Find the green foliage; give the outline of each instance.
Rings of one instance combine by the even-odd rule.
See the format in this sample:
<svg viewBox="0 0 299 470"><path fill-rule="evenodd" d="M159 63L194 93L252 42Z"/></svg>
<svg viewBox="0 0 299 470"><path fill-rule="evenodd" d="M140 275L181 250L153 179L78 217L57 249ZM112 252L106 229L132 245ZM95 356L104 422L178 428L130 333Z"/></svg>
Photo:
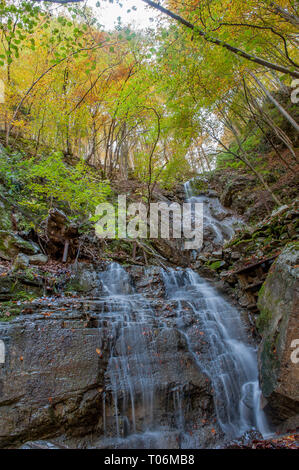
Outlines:
<svg viewBox="0 0 299 470"><path fill-rule="evenodd" d="M187 160L184 156L180 156L175 158L175 157L167 164L165 168L161 173L160 178L161 186L167 189L170 189L180 182L184 180L190 171L190 166Z"/></svg>
<svg viewBox="0 0 299 470"><path fill-rule="evenodd" d="M10 152L2 150L0 154L0 182L5 188L6 196L11 198L16 203L37 216L36 222L40 221L47 213L50 206L61 205L73 219L83 216L93 215L98 204L105 201L111 192L109 183L100 179L97 173L84 162L80 160L76 165L72 166L65 162L62 153L58 152L42 157L38 160L32 157L28 158L21 152Z"/></svg>
<svg viewBox="0 0 299 470"><path fill-rule="evenodd" d="M30 165L28 160L24 159L24 155L19 152L6 152L3 146L0 150L0 182L5 185L8 194L13 195L22 189L26 183L28 178L28 173Z"/></svg>
<svg viewBox="0 0 299 470"><path fill-rule="evenodd" d="M105 201L110 192L110 187L108 181L102 181L94 174L84 161L80 161L74 166L70 166L65 163L61 152L55 152L36 163L32 162L32 167L30 173L31 181L29 186L33 193L35 198L27 202L29 206L41 204L45 201L52 203L55 201L63 202L74 216L77 212L81 214L93 214L98 204Z"/></svg>
<svg viewBox="0 0 299 470"><path fill-rule="evenodd" d="M215 270L215 271L221 267L221 265L222 261L220 260L214 262L210 264L209 263L209 268Z"/></svg>
<svg viewBox="0 0 299 470"><path fill-rule="evenodd" d="M229 168L234 169L245 168L245 164L241 161L240 160L236 160L232 155L227 152L223 152L217 155L216 169L225 169Z"/></svg>

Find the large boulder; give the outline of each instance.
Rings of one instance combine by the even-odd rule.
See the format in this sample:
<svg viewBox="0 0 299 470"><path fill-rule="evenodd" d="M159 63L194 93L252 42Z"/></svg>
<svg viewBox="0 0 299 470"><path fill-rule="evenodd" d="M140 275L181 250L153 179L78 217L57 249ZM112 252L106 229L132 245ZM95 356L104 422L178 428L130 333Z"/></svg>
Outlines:
<svg viewBox="0 0 299 470"><path fill-rule="evenodd" d="M259 361L261 385L263 393L273 412L274 421L279 422L287 420L290 426L299 424L299 363L296 363L295 350L299 337L299 322L298 318L299 308L299 277L298 273L299 255L299 243L292 243L287 245L271 268L264 284L259 294L258 305L260 312L257 325L262 335L262 341L259 348Z"/></svg>
<svg viewBox="0 0 299 470"><path fill-rule="evenodd" d="M73 263L71 270L71 275L70 280L66 288L69 291L74 291L87 294L87 293L92 294L97 292L100 286L99 284L98 274L96 270L92 264L84 263Z"/></svg>
<svg viewBox="0 0 299 470"><path fill-rule="evenodd" d="M18 444L31 439L37 439L41 436L55 435L57 431L68 433L72 428L72 435L86 433L98 422L101 412L103 377L108 355L102 354L101 358L97 353L99 347L100 337L98 329L89 327L88 322L83 323L78 314L64 313L65 308L55 314L49 308L42 313L30 314L30 308L27 314L9 323L0 323L0 339L4 341L6 352L5 363L0 365L0 448Z"/></svg>
<svg viewBox="0 0 299 470"><path fill-rule="evenodd" d="M24 240L20 236L13 232L8 230L0 230L0 257L6 260L10 260L14 258L21 252L27 255L34 255L40 252L39 246L33 242Z"/></svg>

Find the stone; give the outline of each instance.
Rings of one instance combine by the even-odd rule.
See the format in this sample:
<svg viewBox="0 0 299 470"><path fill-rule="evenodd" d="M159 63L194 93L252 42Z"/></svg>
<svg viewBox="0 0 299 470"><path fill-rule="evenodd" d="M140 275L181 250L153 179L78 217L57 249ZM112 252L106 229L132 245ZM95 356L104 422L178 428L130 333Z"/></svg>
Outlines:
<svg viewBox="0 0 299 470"><path fill-rule="evenodd" d="M222 250L217 250L212 252L212 256L215 258L220 259L222 258L223 252Z"/></svg>
<svg viewBox="0 0 299 470"><path fill-rule="evenodd" d="M31 319L32 315L18 317L16 322L8 323L0 323L0 338L4 341L6 349L6 359L4 364L0 364L0 448L36 439L49 434L54 435L58 431L67 431L72 427L77 434L88 431L98 421L101 411L102 396L99 390L104 381L103 375L108 356L105 352L100 359L96 352L100 340L98 328L78 328L76 320L70 321L66 327L61 317L60 321L46 317L42 319Z"/></svg>
<svg viewBox="0 0 299 470"><path fill-rule="evenodd" d="M33 255L38 254L40 250L38 245L31 241L27 241L23 239L18 235L13 232L6 230L0 230L0 257L6 260L10 260L14 258L17 254L21 252L27 255Z"/></svg>
<svg viewBox="0 0 299 470"><path fill-rule="evenodd" d="M75 263L72 267L72 274L69 282L67 286L67 290L77 291L81 293L85 293L93 291L95 288L99 288L100 284L98 279L98 275L92 264L82 263Z"/></svg>
<svg viewBox="0 0 299 470"><path fill-rule="evenodd" d="M299 276L298 272L299 256L299 243L290 243L284 249L271 268L259 294L258 303L260 315L257 321L257 325L262 335L262 341L259 348L259 365L262 391L269 404L273 414L273 419L278 422L286 420L294 425L298 425L299 421L299 368L292 358L294 354L294 341L299 340L299 323L298 319L299 305Z"/></svg>
<svg viewBox="0 0 299 470"><path fill-rule="evenodd" d="M43 265L47 263L48 261L48 256L41 253L34 255L28 257L30 265Z"/></svg>
<svg viewBox="0 0 299 470"><path fill-rule="evenodd" d="M13 265L13 270L20 270L18 269L25 270L29 265L29 257L23 253L19 253L15 259Z"/></svg>
<svg viewBox="0 0 299 470"><path fill-rule="evenodd" d="M210 197L218 198L219 196L218 192L214 190L210 190L212 189L209 190L205 193Z"/></svg>
<svg viewBox="0 0 299 470"><path fill-rule="evenodd" d="M36 441L30 441L21 446L21 449L40 449L47 450L60 449L63 447L49 441L38 440Z"/></svg>

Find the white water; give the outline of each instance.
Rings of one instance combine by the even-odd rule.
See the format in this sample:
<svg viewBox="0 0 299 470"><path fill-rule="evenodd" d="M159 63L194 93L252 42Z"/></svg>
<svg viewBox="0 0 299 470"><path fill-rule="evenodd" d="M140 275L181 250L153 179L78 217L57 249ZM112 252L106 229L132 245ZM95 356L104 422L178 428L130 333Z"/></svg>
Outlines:
<svg viewBox="0 0 299 470"><path fill-rule="evenodd" d="M193 330L188 329L188 341L191 351L195 349L195 342L199 340L197 333L199 328L207 343L206 354L201 354L197 360L199 366L210 378L213 385L215 406L219 423L226 435L230 437L239 437L247 431L254 429L260 432L264 436L270 434L266 418L260 406L261 393L259 385L256 352L254 348L248 344L245 327L241 320L238 310L229 304L211 285L190 269L186 270L176 270L162 271L167 294L169 298L187 302L193 311L195 319ZM184 310L177 309L177 325L180 330L185 331Z"/></svg>
<svg viewBox="0 0 299 470"><path fill-rule="evenodd" d="M173 334L176 330L186 341L186 355L190 355L197 365L196 369L204 372L211 379L215 408L218 422L227 438L236 438L251 430L257 430L265 437L271 434L261 404L261 393L259 385L256 350L248 341L246 328L241 319L239 311L223 298L212 285L190 269L161 269L161 279L164 284L167 298L175 301L174 317L170 327L166 325L165 320L157 317L153 300L135 292L129 274L119 265L113 263L100 276L104 297L100 323L100 327L106 329L110 350L110 357L106 373L106 384L103 396L103 425L105 437L101 446L124 448L165 448L175 446L179 437L181 447L196 447L202 445L199 435L191 438L185 427L186 406L183 389L178 372L175 368L177 350ZM224 226L214 217L225 211L215 196L212 203L205 201L205 221L212 227L215 245L222 245L225 239L233 236L235 220L233 216L225 214ZM173 353L173 359L164 363L174 371L165 371L160 356L166 356L166 351ZM171 411L162 410L166 395L172 397ZM190 185L185 184L187 197L197 203L201 197L192 196ZM113 409L112 424L106 412ZM198 347L201 341L204 346L202 350ZM186 304L189 310L187 315Z"/></svg>
<svg viewBox="0 0 299 470"><path fill-rule="evenodd" d="M203 215L204 231L204 242L208 239L210 240L215 248L223 246L225 242L231 239L235 232L236 225L242 221L230 213L223 207L217 197L211 197L204 195L195 195L190 180L184 184L185 193L187 201L191 203L203 203L204 205Z"/></svg>
<svg viewBox="0 0 299 470"><path fill-rule="evenodd" d="M107 386L106 390L112 393L115 412L115 427L116 437L122 436L136 432L136 419L135 412L137 407L141 407L144 412L143 421L143 430L150 428L153 422L153 415L154 393L158 378L152 366L147 337L151 332L155 322L154 315L149 302L142 296L134 292L127 272L118 264L112 263L106 272L102 272L101 279L104 293L108 296L105 299L105 320L110 336L110 358L106 375ZM106 415L104 402L104 416Z"/></svg>
<svg viewBox="0 0 299 470"><path fill-rule="evenodd" d="M246 329L241 320L238 310L232 306L207 282L202 279L192 270L175 269L161 270L161 279L164 284L167 298L177 301L171 328L156 317L152 300L135 292L128 274L120 265L113 263L100 276L104 295L100 326L106 328L108 341L110 346L110 357L106 373L106 385L103 397L103 425L106 438L102 443L103 446L130 448L134 447L153 448L172 446L174 441L174 433L181 438L181 447L192 447L200 445L200 441L185 432L184 392L179 383L180 379L175 369L169 375L159 358L165 359L166 351L177 350L173 346L173 332L177 329L186 339L187 349L199 368L211 379L216 412L219 424L228 438L240 437L247 431L256 430L265 436L269 434L266 418L260 406L261 393L259 388L256 350L250 345L246 336ZM162 423L161 417L166 410L161 409L161 394L166 396L166 389L172 398L170 417ZM106 408L113 411L113 422L107 425ZM198 342L204 339L206 346L203 351L198 354ZM192 327L186 315L186 304L192 314ZM169 381L178 383L169 390ZM166 344L161 351L161 338ZM110 394L110 403L105 401ZM199 331L205 336L198 336Z"/></svg>

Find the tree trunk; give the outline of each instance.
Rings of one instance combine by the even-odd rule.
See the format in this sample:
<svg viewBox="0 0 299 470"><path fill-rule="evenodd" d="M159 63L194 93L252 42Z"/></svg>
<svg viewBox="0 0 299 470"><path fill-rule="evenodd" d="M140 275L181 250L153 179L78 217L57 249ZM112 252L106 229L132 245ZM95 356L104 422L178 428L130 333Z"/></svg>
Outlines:
<svg viewBox="0 0 299 470"><path fill-rule="evenodd" d="M299 126L297 123L289 114L278 102L271 94L259 79L251 72L250 73L250 74L268 98L276 107L280 112L296 130L299 134Z"/></svg>

